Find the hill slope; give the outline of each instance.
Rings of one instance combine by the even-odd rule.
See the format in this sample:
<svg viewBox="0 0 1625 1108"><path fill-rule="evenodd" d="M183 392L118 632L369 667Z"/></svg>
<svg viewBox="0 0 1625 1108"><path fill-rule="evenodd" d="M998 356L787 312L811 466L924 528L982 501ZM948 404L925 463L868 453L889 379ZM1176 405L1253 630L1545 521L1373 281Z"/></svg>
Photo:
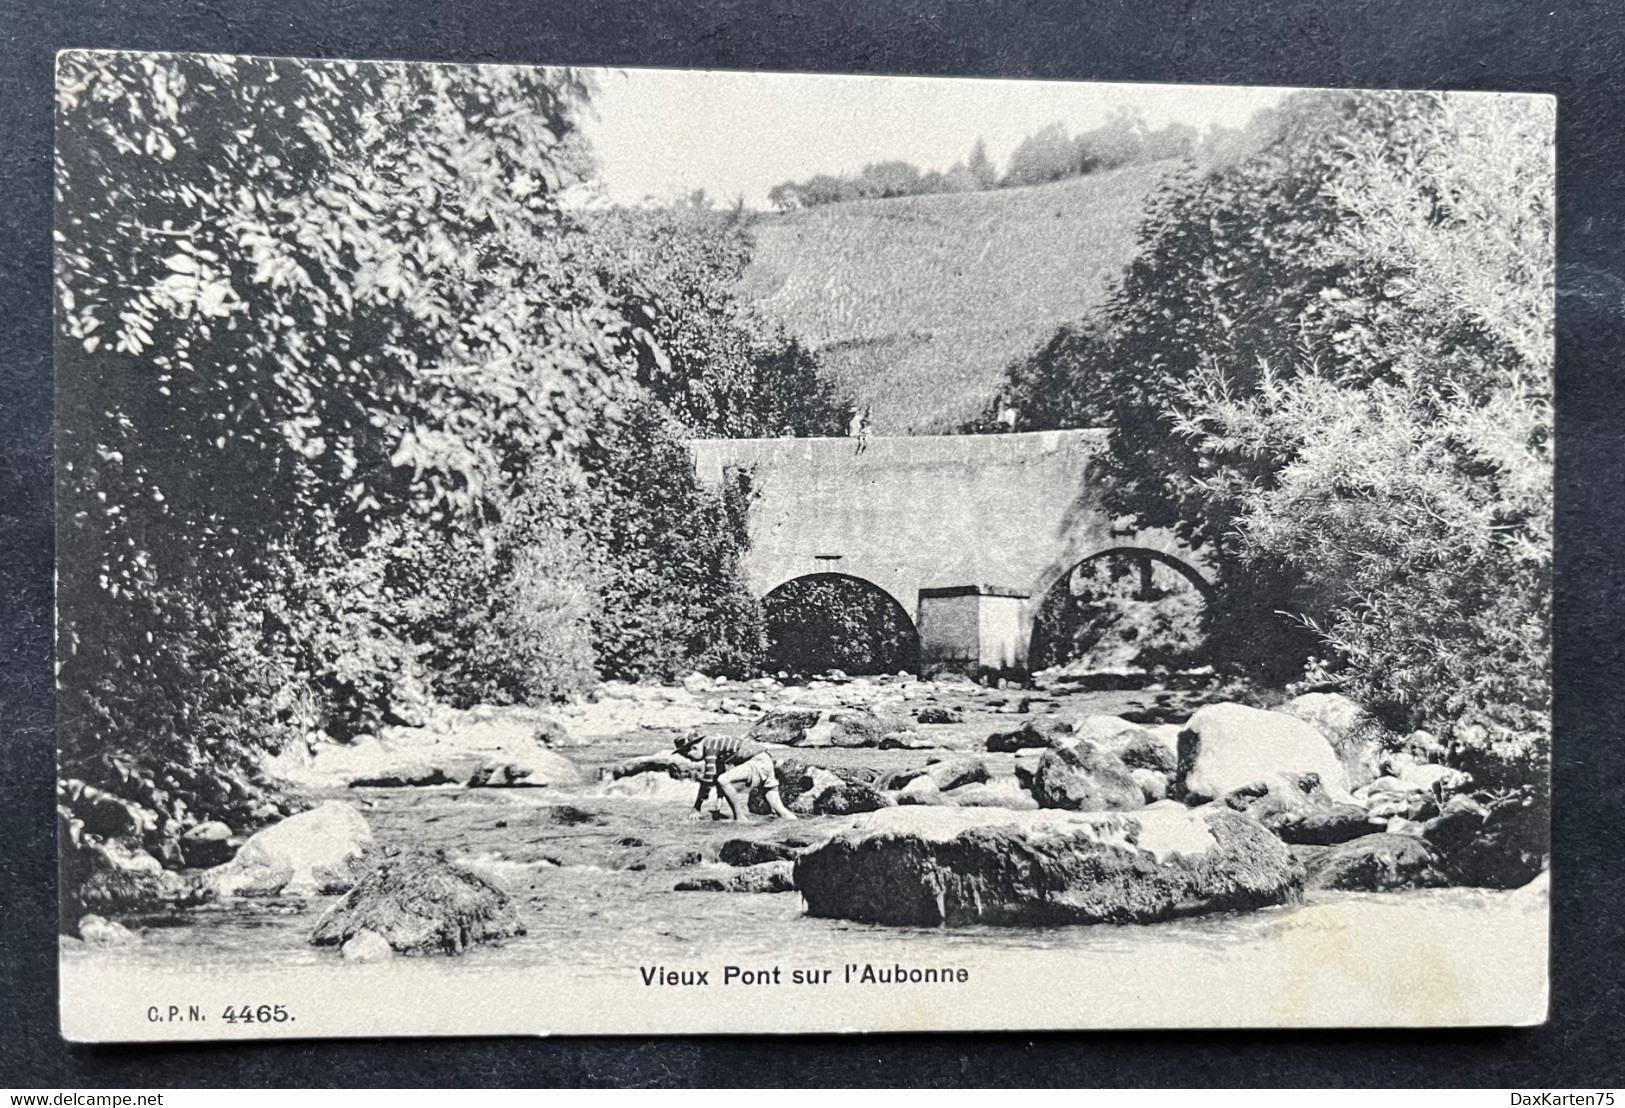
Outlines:
<svg viewBox="0 0 1625 1108"><path fill-rule="evenodd" d="M757 248L741 292L813 349L852 394L872 408L872 429L879 434L948 432L979 413L997 392L1006 366L1044 342L1062 322L1080 318L1101 301L1109 284L1131 257L1134 234L1150 194L1172 166L1165 162L1025 188L850 202L764 217L753 226Z"/></svg>

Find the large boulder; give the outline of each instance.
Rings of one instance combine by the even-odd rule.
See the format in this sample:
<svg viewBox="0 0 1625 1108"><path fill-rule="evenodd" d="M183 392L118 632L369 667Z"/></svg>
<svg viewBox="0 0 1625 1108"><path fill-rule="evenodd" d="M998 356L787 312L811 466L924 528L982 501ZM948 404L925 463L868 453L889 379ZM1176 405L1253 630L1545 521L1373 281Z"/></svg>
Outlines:
<svg viewBox="0 0 1625 1108"><path fill-rule="evenodd" d="M1352 790L1364 786L1380 775L1382 759L1386 749L1396 746L1401 740L1373 716L1350 698L1336 693L1308 693L1289 700L1275 710L1312 724L1329 741L1344 769L1347 787Z"/></svg>
<svg viewBox="0 0 1625 1108"><path fill-rule="evenodd" d="M878 771L865 767L837 766L814 766L788 758L776 759L776 773L779 783L781 800L795 815L825 814L824 801L826 797L841 793L850 787L856 787L861 795L879 794ZM769 815L773 812L767 802L765 789L759 788L752 791L748 799L748 808L755 815ZM849 811L873 810L865 807L853 807Z"/></svg>
<svg viewBox="0 0 1625 1108"><path fill-rule="evenodd" d="M820 799L833 790L841 789L846 783L842 778L822 767L805 766L792 778L793 784L786 784L785 777L781 772L780 797L792 812L798 815L811 815ZM765 796L765 789L752 793L750 806L753 813L765 815L772 813Z"/></svg>
<svg viewBox="0 0 1625 1108"><path fill-rule="evenodd" d="M1545 868L1549 857L1550 823L1549 808L1543 797L1527 794L1516 794L1485 804L1463 795L1449 798L1439 816L1424 825L1423 836L1443 854L1443 868L1453 884L1498 888L1518 888L1535 879Z"/></svg>
<svg viewBox="0 0 1625 1108"><path fill-rule="evenodd" d="M1254 819L1289 844L1330 845L1370 835L1379 830L1364 807L1335 800L1325 791L1315 773L1281 774L1267 782L1261 781L1228 794L1222 799L1225 805Z"/></svg>
<svg viewBox="0 0 1625 1108"><path fill-rule="evenodd" d="M375 846L371 829L358 809L346 802L329 801L314 809L289 817L256 833L245 842L230 862L202 874L202 884L223 896L332 893L348 890L370 869Z"/></svg>
<svg viewBox="0 0 1625 1108"><path fill-rule="evenodd" d="M1286 774L1315 773L1324 789L1337 801L1350 800L1343 767L1327 739L1314 726L1295 717L1233 703L1206 705L1191 716L1180 735L1176 795L1195 801L1215 799L1260 781L1268 783Z"/></svg>
<svg viewBox="0 0 1625 1108"><path fill-rule="evenodd" d="M901 807L866 816L796 859L794 881L812 915L904 926L981 924L1018 925L1151 922L1194 913L1254 908L1298 900L1304 873L1279 840L1248 818L1220 808L1196 811L1170 804L1129 812L1004 811L992 808Z"/></svg>
<svg viewBox="0 0 1625 1108"><path fill-rule="evenodd" d="M383 857L372 873L324 913L311 934L312 944L342 946L359 934L370 931L383 938L394 951L411 954L460 953L475 943L507 938L526 933L512 902L505 893L472 871L450 864L440 852L398 851Z"/></svg>
<svg viewBox="0 0 1625 1108"><path fill-rule="evenodd" d="M1039 717L1025 722L1016 730L991 734L985 746L989 752L1011 753L1022 749L1052 749L1066 744L1072 740L1074 728L1072 724L1064 720L1051 717Z"/></svg>
<svg viewBox="0 0 1625 1108"><path fill-rule="evenodd" d="M1043 754L1032 776L1030 790L1040 807L1082 811L1128 810L1144 807L1145 799L1141 785L1119 759L1087 741L1079 741L1074 745L1048 750Z"/></svg>
<svg viewBox="0 0 1625 1108"><path fill-rule="evenodd" d="M801 747L876 747L891 730L877 717L865 711L838 709L785 709L768 712L754 724L747 736L754 741Z"/></svg>
<svg viewBox="0 0 1625 1108"><path fill-rule="evenodd" d="M841 816L875 811L895 805L893 797L869 784L857 783L844 783L821 794L813 804L813 815Z"/></svg>
<svg viewBox="0 0 1625 1108"><path fill-rule="evenodd" d="M1423 839L1410 835L1375 833L1348 840L1312 853L1305 860L1308 888L1362 891L1384 891L1445 885L1448 881L1442 870L1439 853Z"/></svg>

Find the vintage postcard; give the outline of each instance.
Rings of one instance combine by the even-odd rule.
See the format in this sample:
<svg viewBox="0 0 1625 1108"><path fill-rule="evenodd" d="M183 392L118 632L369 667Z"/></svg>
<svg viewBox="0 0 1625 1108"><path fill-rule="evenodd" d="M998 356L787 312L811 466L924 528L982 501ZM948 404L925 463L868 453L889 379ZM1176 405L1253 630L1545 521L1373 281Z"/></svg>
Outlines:
<svg viewBox="0 0 1625 1108"><path fill-rule="evenodd" d="M1536 96L454 65L75 51L57 59L56 326L62 1033L74 1041L338 1036L1529 1024L1547 1014L1555 102Z"/></svg>

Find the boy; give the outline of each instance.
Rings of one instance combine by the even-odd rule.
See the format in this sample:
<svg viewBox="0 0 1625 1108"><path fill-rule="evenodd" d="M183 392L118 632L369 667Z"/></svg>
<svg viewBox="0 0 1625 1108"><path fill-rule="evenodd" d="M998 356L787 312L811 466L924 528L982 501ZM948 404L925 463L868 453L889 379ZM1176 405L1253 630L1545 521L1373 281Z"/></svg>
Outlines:
<svg viewBox="0 0 1625 1108"><path fill-rule="evenodd" d="M727 803L736 822L749 822L748 809L736 789L743 785L747 801L751 789L762 786L769 806L781 819L796 820L797 816L786 807L781 799L775 763L770 753L762 745L742 737L706 737L697 731L691 731L675 744L676 752L690 760L703 761L704 768L691 820L700 820L714 784Z"/></svg>

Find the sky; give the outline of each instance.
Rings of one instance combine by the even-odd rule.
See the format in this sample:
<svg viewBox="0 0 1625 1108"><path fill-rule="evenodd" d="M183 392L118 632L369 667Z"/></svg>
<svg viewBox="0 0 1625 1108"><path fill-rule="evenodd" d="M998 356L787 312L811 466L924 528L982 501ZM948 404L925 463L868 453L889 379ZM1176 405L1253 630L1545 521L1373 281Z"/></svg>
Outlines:
<svg viewBox="0 0 1625 1108"><path fill-rule="evenodd" d="M847 76L633 69L594 71L599 88L583 128L598 157L601 189L611 202L633 204L650 197L668 198L700 188L724 203L743 197L748 207L766 208L768 189L787 180L803 180L815 174L853 172L872 162L903 159L925 170L944 170L965 159L979 137L1001 171L1019 140L1047 125L1061 122L1071 134L1097 126L1118 108L1137 109L1153 127L1177 120L1204 131L1210 124L1240 126L1257 110L1280 101L1288 89L1207 87L977 79Z"/></svg>

